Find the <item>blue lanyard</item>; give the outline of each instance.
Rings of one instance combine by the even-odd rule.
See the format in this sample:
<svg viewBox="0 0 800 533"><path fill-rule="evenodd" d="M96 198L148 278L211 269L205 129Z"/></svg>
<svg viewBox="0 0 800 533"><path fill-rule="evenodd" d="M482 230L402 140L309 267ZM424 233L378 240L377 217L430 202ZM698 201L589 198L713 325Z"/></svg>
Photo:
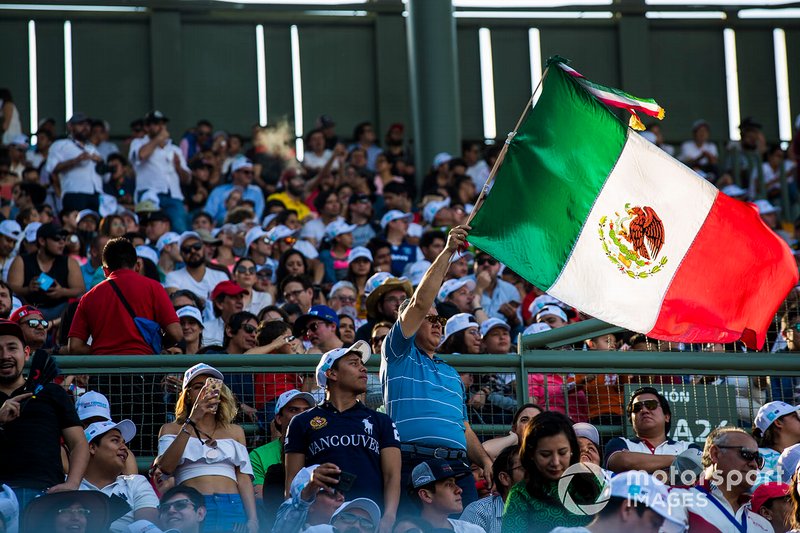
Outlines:
<svg viewBox="0 0 800 533"><path fill-rule="evenodd" d="M746 533L747 529L747 509L743 511L741 523L725 508L709 490L704 487L700 486L697 489L707 495L709 500L720 510L729 521L735 525L736 529L742 533Z"/></svg>

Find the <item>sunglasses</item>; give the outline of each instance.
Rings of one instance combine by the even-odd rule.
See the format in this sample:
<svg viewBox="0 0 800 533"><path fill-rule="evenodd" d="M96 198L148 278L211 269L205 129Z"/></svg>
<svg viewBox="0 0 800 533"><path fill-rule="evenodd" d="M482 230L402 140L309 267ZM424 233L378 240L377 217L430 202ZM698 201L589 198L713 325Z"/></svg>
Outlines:
<svg viewBox="0 0 800 533"><path fill-rule="evenodd" d="M733 446L717 445L718 448L725 449L738 449L740 457L747 462L754 461L760 470L764 465L764 458L758 450L749 450L742 446Z"/></svg>
<svg viewBox="0 0 800 533"><path fill-rule="evenodd" d="M250 324L244 324L240 327L244 332L248 334L252 334L256 332L257 328L257 327Z"/></svg>
<svg viewBox="0 0 800 533"><path fill-rule="evenodd" d="M336 296L336 299L345 304L350 303L350 304L355 303L356 299L355 297L351 296Z"/></svg>
<svg viewBox="0 0 800 533"><path fill-rule="evenodd" d="M235 270L236 273L245 274L255 274L256 272L256 267L252 267L238 266Z"/></svg>
<svg viewBox="0 0 800 533"><path fill-rule="evenodd" d="M66 236L64 235L57 235L55 236L51 236L47 237L47 239L58 242L65 242L66 238Z"/></svg>
<svg viewBox="0 0 800 533"><path fill-rule="evenodd" d="M40 327L44 329L45 329L49 326L49 322L47 320L41 319L32 319L23 323L29 326L29 327L34 328Z"/></svg>
<svg viewBox="0 0 800 533"><path fill-rule="evenodd" d="M186 246L181 247L181 253L186 254L188 254L194 251L199 251L203 248L203 244L200 242L196 242L196 243Z"/></svg>
<svg viewBox="0 0 800 533"><path fill-rule="evenodd" d="M290 245L290 246L295 244L297 241L298 240L294 237L286 237L282 239L281 239L285 244Z"/></svg>
<svg viewBox="0 0 800 533"><path fill-rule="evenodd" d="M498 264L498 262L496 259L487 257L483 257L481 258L476 260L476 263L480 266L482 266L488 263L489 265L493 266Z"/></svg>
<svg viewBox="0 0 800 533"><path fill-rule="evenodd" d="M158 506L158 510L160 514L165 514L169 512L173 508L179 512L184 510L191 506L193 509L197 507L188 499L181 499L171 502L162 504Z"/></svg>
<svg viewBox="0 0 800 533"><path fill-rule="evenodd" d="M632 409L633 413L639 413L643 407L650 411L655 411L660 405L658 401L654 399L645 400L632 403Z"/></svg>
<svg viewBox="0 0 800 533"><path fill-rule="evenodd" d="M322 325L323 325L323 322L319 321L309 324L306 328L306 332L310 331L312 332L316 332L318 328Z"/></svg>
<svg viewBox="0 0 800 533"><path fill-rule="evenodd" d="M75 516L87 516L91 514L91 510L84 508L61 508L63 509L58 509L57 514L67 514Z"/></svg>
<svg viewBox="0 0 800 533"><path fill-rule="evenodd" d="M382 335L384 336L380 336L372 338L371 341L374 344L379 344L383 343L383 342L386 337L386 335Z"/></svg>
<svg viewBox="0 0 800 533"><path fill-rule="evenodd" d="M438 324L439 326L444 327L449 319L439 315L426 315L424 318L432 325Z"/></svg>
<svg viewBox="0 0 800 533"><path fill-rule="evenodd" d="M372 531L375 529L375 525L373 521L367 518L361 517L352 513L346 512L342 512L337 515L336 520L341 522L346 525L352 526L358 524L361 529Z"/></svg>

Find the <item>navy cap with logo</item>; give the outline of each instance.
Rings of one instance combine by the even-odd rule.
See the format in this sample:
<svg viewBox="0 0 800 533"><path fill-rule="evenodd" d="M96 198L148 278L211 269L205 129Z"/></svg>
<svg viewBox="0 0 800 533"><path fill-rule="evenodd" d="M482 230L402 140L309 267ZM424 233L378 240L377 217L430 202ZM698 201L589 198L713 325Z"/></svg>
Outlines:
<svg viewBox="0 0 800 533"><path fill-rule="evenodd" d="M65 230L60 228L51 223L47 223L49 224L44 224L39 227L36 234L37 239L42 238L47 239L61 236L65 236L69 233Z"/></svg>
<svg viewBox="0 0 800 533"><path fill-rule="evenodd" d="M145 124L151 124L155 123L164 122L164 123L169 122L169 118L164 115L161 111L157 110L153 110L146 114L144 118Z"/></svg>
<svg viewBox="0 0 800 533"><path fill-rule="evenodd" d="M315 319L318 319L339 326L339 319L337 313L330 307L323 305L315 305L310 308L308 313L298 317L294 324L293 333L296 336L302 336L305 332L308 323Z"/></svg>
<svg viewBox="0 0 800 533"><path fill-rule="evenodd" d="M441 459L430 459L417 465L413 470L411 476L411 488L416 489L434 482L450 478L460 479L469 473L465 471L455 471L448 461Z"/></svg>

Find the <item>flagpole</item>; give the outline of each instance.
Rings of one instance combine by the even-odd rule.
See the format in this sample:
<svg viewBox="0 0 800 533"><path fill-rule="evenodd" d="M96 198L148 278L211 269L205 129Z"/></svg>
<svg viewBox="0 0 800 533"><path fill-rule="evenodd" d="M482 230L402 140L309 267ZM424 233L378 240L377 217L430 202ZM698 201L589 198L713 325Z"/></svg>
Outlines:
<svg viewBox="0 0 800 533"><path fill-rule="evenodd" d="M519 118L513 130L509 133L484 185L465 224L469 225L484 201L498 170L504 159L511 141L515 136L523 121L533 104L534 99L548 73L550 66L548 65L545 69L525 108Z"/></svg>

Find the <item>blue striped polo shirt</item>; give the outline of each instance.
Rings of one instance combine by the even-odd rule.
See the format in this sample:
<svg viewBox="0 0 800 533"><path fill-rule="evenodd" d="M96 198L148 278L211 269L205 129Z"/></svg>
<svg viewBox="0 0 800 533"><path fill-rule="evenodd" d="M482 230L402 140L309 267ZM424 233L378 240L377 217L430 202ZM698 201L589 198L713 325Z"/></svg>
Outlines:
<svg viewBox="0 0 800 533"><path fill-rule="evenodd" d="M415 345L415 335L409 338L404 337L398 320L390 330L383 345L380 374L387 413L395 423L401 442L436 447L443 447L466 450L465 428L466 412L464 401L464 388L460 375L443 360L435 356L431 358Z"/></svg>

